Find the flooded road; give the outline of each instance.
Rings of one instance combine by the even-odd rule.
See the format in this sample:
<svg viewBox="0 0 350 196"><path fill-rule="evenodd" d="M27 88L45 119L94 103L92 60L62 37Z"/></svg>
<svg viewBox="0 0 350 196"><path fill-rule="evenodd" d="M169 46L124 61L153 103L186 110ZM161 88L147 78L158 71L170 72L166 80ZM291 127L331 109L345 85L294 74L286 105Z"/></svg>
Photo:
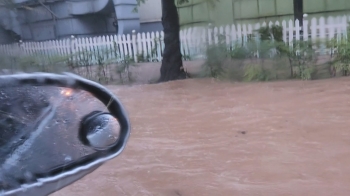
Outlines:
<svg viewBox="0 0 350 196"><path fill-rule="evenodd" d="M127 87L110 87L120 98L128 110L132 123L132 133L125 151L118 157L102 166L94 172L73 184L52 195L57 196L75 195L80 196L205 196L221 195L254 196L298 196L302 195L315 196L347 196L350 192L350 98L350 78L310 81L291 81L268 83L236 83L216 82L210 79L178 81L162 84Z"/></svg>

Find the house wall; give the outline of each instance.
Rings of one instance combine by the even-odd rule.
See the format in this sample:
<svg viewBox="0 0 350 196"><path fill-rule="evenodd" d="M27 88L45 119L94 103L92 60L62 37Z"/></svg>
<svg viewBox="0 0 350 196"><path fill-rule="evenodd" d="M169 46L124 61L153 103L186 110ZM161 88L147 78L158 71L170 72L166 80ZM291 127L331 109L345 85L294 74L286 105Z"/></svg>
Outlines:
<svg viewBox="0 0 350 196"><path fill-rule="evenodd" d="M10 32L5 30L5 29L0 27L0 43L7 44L11 43L11 42L15 41L14 37L10 34Z"/></svg>
<svg viewBox="0 0 350 196"><path fill-rule="evenodd" d="M163 27L161 21L156 21L154 22L144 22L140 24L140 32L147 32L162 31L163 29Z"/></svg>
<svg viewBox="0 0 350 196"><path fill-rule="evenodd" d="M180 17L180 23L183 28L194 26L207 25L212 22L215 25L223 25L235 23L254 23L268 21L285 20L294 19L294 9L293 0L227 0L215 1L215 5L210 4L207 0L189 0L189 3L178 6ZM309 17L335 16L349 13L350 7L350 0L303 0L304 13L308 13Z"/></svg>
<svg viewBox="0 0 350 196"><path fill-rule="evenodd" d="M131 11L136 7L136 0L96 0L52 1L45 3L45 7L36 1L22 0L16 0L15 3L27 3L30 9L17 9L17 12L12 12L7 9L6 14L0 6L0 26L6 30L13 31L20 35L23 41L42 41L67 37L74 35L78 37L81 36L106 35L111 34L124 34L129 33L133 30L140 31L140 20L139 13ZM112 25L116 20L118 28ZM9 13L14 14L16 15L10 15Z"/></svg>
<svg viewBox="0 0 350 196"><path fill-rule="evenodd" d="M31 10L22 9L18 11L21 24L21 34L22 40L41 41L60 38L69 37L72 35L79 36L87 36L105 34L111 34L117 32L113 24L113 16L106 14L97 14L93 15L91 14L73 17L69 14L67 5L62 2L58 2L47 6L54 12L57 17L55 17L46 9L41 6L33 6Z"/></svg>
<svg viewBox="0 0 350 196"><path fill-rule="evenodd" d="M140 32L160 31L164 29L163 28L161 22L162 13L161 8L161 4L160 0L147 0L143 5L142 3L138 9L138 10L140 17Z"/></svg>

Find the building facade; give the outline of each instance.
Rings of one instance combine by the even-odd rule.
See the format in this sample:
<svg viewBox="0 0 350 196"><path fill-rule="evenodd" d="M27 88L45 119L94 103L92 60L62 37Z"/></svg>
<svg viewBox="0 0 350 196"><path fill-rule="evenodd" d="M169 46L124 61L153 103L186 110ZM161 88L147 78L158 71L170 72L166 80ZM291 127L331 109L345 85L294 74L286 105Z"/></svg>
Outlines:
<svg viewBox="0 0 350 196"><path fill-rule="evenodd" d="M64 38L72 35L77 36L86 36L131 33L132 29L138 32L158 31L162 30L161 19L161 0L148 0L138 8L138 12L133 11L137 4L136 0L42 0L38 1L30 0L12 0L17 7L22 7L15 10L0 7L0 43L10 43L21 39L25 41L41 41ZM305 12L311 17L315 17L348 14L350 7L350 0L226 0L214 1L202 0L189 0L186 4L178 5L181 29L194 26L205 26L211 23L215 25L224 25L238 23L254 23L266 21L270 21L296 19L302 19Z"/></svg>
<svg viewBox="0 0 350 196"><path fill-rule="evenodd" d="M346 14L348 14L350 9L350 0L225 0L215 1L215 4L211 4L210 1L204 0L189 0L189 3L178 6L180 16L181 26L183 27L203 25L208 25L208 23L212 23L215 25L223 25L237 23L256 23L266 21L273 21L295 19L302 19L305 12L310 17L330 16L332 15L336 16Z"/></svg>
<svg viewBox="0 0 350 196"><path fill-rule="evenodd" d="M161 30L161 8L160 1L157 5L157 0L148 0L146 4L142 4L139 8L138 12L133 11L137 4L136 0L44 0L40 1L26 0L13 0L14 4L17 9L9 9L4 7L0 7L0 43L10 43L19 39L26 41L42 41L69 37L73 35L77 37L86 36L116 34L122 34L131 33L133 29L138 32L143 31L150 31Z"/></svg>

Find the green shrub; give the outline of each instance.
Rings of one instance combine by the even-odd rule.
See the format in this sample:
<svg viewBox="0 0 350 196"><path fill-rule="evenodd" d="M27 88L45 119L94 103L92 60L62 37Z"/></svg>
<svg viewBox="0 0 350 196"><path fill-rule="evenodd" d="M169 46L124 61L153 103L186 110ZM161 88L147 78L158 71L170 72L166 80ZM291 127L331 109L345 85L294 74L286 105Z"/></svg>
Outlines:
<svg viewBox="0 0 350 196"><path fill-rule="evenodd" d="M273 40L277 42L283 42L283 28L280 26L276 25L272 25L271 27L267 25L268 26L262 27L259 29L257 31L260 37L260 40L265 41L269 41Z"/></svg>
<svg viewBox="0 0 350 196"><path fill-rule="evenodd" d="M134 79L130 70L131 67L136 67L137 65L134 60L134 59L128 56L126 56L122 61L117 63L116 70L117 74L118 74L121 84L130 83L134 81Z"/></svg>
<svg viewBox="0 0 350 196"><path fill-rule="evenodd" d="M347 76L349 75L350 67L350 39L348 39L350 35L350 29L347 31L349 32L347 37L342 37L339 39L333 39L330 44L332 49L334 49L335 50L334 55L334 59L332 63L333 67L335 68L336 72L341 72L342 76Z"/></svg>
<svg viewBox="0 0 350 196"><path fill-rule="evenodd" d="M244 81L250 82L251 81L266 81L270 80L271 74L269 71L270 70L265 69L259 65L255 64L249 64L244 67Z"/></svg>
<svg viewBox="0 0 350 196"><path fill-rule="evenodd" d="M225 70L224 67L224 61L226 60L227 56L227 50L225 45L221 44L216 44L218 45L212 45L207 48L206 53L207 58L203 66L203 76L211 77L215 78L219 78L223 75Z"/></svg>
<svg viewBox="0 0 350 196"><path fill-rule="evenodd" d="M308 66L302 66L298 67L294 73L293 77L296 79L307 80L311 80L316 79L318 70L317 71L316 65L312 65Z"/></svg>

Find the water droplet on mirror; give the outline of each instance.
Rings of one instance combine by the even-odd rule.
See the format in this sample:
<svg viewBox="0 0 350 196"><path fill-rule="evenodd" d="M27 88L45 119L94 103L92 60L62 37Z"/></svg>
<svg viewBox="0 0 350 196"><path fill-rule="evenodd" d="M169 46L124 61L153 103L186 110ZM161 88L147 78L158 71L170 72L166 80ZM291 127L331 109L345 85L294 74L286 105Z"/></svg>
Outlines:
<svg viewBox="0 0 350 196"><path fill-rule="evenodd" d="M65 162L69 162L72 161L72 157L70 156L66 156L64 160Z"/></svg>
<svg viewBox="0 0 350 196"><path fill-rule="evenodd" d="M27 181L29 181L33 179L34 178L33 174L28 171L26 171L25 173L24 171L24 176Z"/></svg>
<svg viewBox="0 0 350 196"><path fill-rule="evenodd" d="M99 149L103 149L112 145L116 143L119 137L120 131L120 127L118 122L114 117L109 114L100 114L86 120L83 127L84 135L90 146L98 150Z"/></svg>

